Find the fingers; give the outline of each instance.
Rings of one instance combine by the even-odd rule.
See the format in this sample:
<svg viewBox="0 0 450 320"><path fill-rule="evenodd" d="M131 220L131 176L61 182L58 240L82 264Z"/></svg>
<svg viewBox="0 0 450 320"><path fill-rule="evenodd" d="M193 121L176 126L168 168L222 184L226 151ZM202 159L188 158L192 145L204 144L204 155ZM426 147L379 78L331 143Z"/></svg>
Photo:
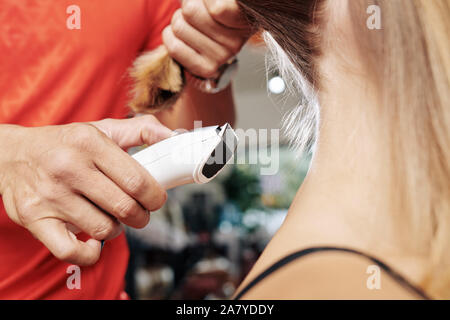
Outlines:
<svg viewBox="0 0 450 320"><path fill-rule="evenodd" d="M236 0L203 0L204 3L209 13L214 20L223 25L230 28L234 28L239 29L248 28L248 23L245 19L242 14L239 6Z"/></svg>
<svg viewBox="0 0 450 320"><path fill-rule="evenodd" d="M28 226L28 228L36 238L44 244L56 258L76 265L85 266L92 265L99 260L101 249L101 242L92 238L85 242L78 240L74 234L67 229L65 223L57 219L49 218L45 219L39 220Z"/></svg>
<svg viewBox="0 0 450 320"><path fill-rule="evenodd" d="M105 142L101 147L94 161L97 168L120 188L124 192L139 203L145 209L149 211L154 211L162 207L167 198L167 193L147 171L135 160L122 150L111 140L105 138Z"/></svg>
<svg viewBox="0 0 450 320"><path fill-rule="evenodd" d="M196 51L199 52L204 52L204 55L211 60L217 59L221 65L228 61L230 55L232 55L232 52L228 50L223 46L216 42L206 35L205 35L186 22L184 18L182 13L182 9L179 9L174 15L172 19L171 28L174 35Z"/></svg>
<svg viewBox="0 0 450 320"><path fill-rule="evenodd" d="M124 223L136 228L142 228L148 223L150 218L147 212L157 210L163 205L167 198L166 192L142 166L117 146L124 147L146 144L150 145L173 135L172 131L160 123L154 116L149 115L125 120L114 120L110 119L98 122L91 123L104 132L109 139L104 139L102 150L98 152L94 162L96 166L111 182L104 179L99 175L94 176L90 187L78 188L84 190L83 194L106 211L115 216ZM100 190L96 190L95 185L101 185L105 187Z"/></svg>
<svg viewBox="0 0 450 320"><path fill-rule="evenodd" d="M170 129L161 123L155 116L151 115L147 115L143 116L134 118L134 122L131 121L132 119L129 120L131 125L137 125L140 129L140 138L143 144L151 145L168 138L173 136L174 132Z"/></svg>
<svg viewBox="0 0 450 320"><path fill-rule="evenodd" d="M92 124L74 124L36 129L36 134L32 139L39 148L30 148L27 165L16 165L9 171L13 172L2 192L5 208L13 221L26 228L50 250L59 259L80 265L91 265L98 260L101 248L100 240L109 240L121 232L119 221L106 212L113 212L125 223L135 227L142 227L148 223L150 217L145 210L156 210L162 206L167 196L165 191L150 175L143 167L117 145L108 135L124 146L135 144L152 143L172 135L171 131L151 117L121 121L106 121L99 124L100 130ZM78 240L75 235L75 229L69 230L71 225L89 234L93 238L85 242Z"/></svg>
<svg viewBox="0 0 450 320"><path fill-rule="evenodd" d="M147 115L145 116L137 117L123 120L107 119L91 123L117 144L123 149L128 149L128 148L145 144L150 145L170 137L173 133L169 128L160 123L158 119L152 115Z"/></svg>
<svg viewBox="0 0 450 320"><path fill-rule="evenodd" d="M163 30L163 40L169 52L170 56L182 65L193 74L201 77L208 78L213 78L217 77L219 64L214 61L210 60L198 53L184 42L175 36L170 25Z"/></svg>
<svg viewBox="0 0 450 320"><path fill-rule="evenodd" d="M134 228L143 228L149 223L150 215L139 203L123 191L113 182L105 176L102 172L93 170L86 179L82 179L74 186L76 190L105 211L113 216L123 223ZM79 202L85 201L88 205L81 203L77 206L80 212L90 212L93 220L95 216L96 221L92 221L93 227L80 225L79 226L97 240L109 240L111 236L115 235L119 227L119 234L121 230L119 223L110 217L108 217L93 205L88 203L85 199L80 198ZM96 217L100 214L105 217Z"/></svg>
<svg viewBox="0 0 450 320"><path fill-rule="evenodd" d="M122 232L122 228L118 220L97 207L87 199L79 195L73 195L67 202L66 204L60 207L61 213L63 220L72 224L91 236L93 238L97 240L110 240L118 236Z"/></svg>
<svg viewBox="0 0 450 320"><path fill-rule="evenodd" d="M199 1L201 2L204 0L193 0L194 2L188 2L182 9L182 17L190 25L218 43L219 43L235 53L238 52L244 43L248 34L248 30L239 31L225 27L214 20L209 13L206 7L202 5L198 6L193 5L195 1Z"/></svg>
<svg viewBox="0 0 450 320"><path fill-rule="evenodd" d="M217 78L220 74L219 69L223 65L238 53L250 35L251 31L246 21L242 17L240 9L235 0L221 0L217 1L195 0L184 0L181 9L174 14L171 25L163 31L163 41L171 56L192 73L203 78Z"/></svg>

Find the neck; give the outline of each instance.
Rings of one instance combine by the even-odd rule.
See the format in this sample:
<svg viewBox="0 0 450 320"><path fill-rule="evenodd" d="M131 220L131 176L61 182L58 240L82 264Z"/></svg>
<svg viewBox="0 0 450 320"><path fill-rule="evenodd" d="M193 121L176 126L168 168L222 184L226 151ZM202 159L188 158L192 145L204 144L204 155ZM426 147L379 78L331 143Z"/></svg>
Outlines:
<svg viewBox="0 0 450 320"><path fill-rule="evenodd" d="M377 114L376 100L370 90L361 86L366 83L354 75L349 79L337 79L338 77L327 77L326 84L321 96L321 120L319 141L308 176L298 193L287 218L292 221L291 226L304 226L309 241L328 242L354 247L374 253L384 254L389 251L392 255L404 250L399 242L405 237L400 235L401 228L395 221L397 212L401 210L393 201L394 190L390 170L391 164L389 151L390 141Z"/></svg>

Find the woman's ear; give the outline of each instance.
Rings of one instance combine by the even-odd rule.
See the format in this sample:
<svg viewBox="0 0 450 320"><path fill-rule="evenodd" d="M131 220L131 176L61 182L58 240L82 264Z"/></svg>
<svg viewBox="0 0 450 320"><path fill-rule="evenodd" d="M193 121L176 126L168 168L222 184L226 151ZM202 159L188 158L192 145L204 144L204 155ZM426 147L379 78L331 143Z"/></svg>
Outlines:
<svg viewBox="0 0 450 320"><path fill-rule="evenodd" d="M155 50L145 53L136 59L130 73L134 83L132 91L133 97L129 105L132 110L137 113L155 113L170 106L178 97L184 86L184 79L181 66L172 59L164 46L160 46Z"/></svg>

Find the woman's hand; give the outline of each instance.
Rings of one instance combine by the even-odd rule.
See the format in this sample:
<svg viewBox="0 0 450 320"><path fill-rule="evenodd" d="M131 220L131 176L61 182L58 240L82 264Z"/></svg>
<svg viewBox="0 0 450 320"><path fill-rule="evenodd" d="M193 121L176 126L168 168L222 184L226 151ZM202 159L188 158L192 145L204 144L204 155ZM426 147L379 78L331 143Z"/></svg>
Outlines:
<svg viewBox="0 0 450 320"><path fill-rule="evenodd" d="M171 56L193 74L205 78L213 78L217 77L219 68L239 52L251 34L251 30L244 18L242 16L238 5L235 0L184 0L181 8L174 14L171 25L166 28L163 33L163 40Z"/></svg>
<svg viewBox="0 0 450 320"><path fill-rule="evenodd" d="M88 124L84 123L34 128L27 128L5 125L0 126L0 141L2 153L0 157L0 191L7 214L16 223L26 228L50 250L59 259L79 265L92 265L99 259L101 248L101 241L113 238L121 232L120 222L135 228L142 228L149 222L150 216L148 212L160 208L166 200L166 193L143 167L121 149L144 144L151 144L170 136L172 132L161 124L152 115L128 120L105 120ZM76 227L93 237L85 242L77 239L70 225Z"/></svg>

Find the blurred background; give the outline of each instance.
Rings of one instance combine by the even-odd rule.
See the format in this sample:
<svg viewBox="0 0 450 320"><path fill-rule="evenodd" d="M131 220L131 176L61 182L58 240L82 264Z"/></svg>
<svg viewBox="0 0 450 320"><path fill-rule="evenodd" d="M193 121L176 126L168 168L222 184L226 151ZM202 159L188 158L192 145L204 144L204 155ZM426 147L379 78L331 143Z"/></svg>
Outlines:
<svg viewBox="0 0 450 320"><path fill-rule="evenodd" d="M248 44L240 55L240 70L234 82L234 89L237 106L237 122L233 128L246 130L259 129L259 142L241 138L238 158L257 159L251 163L236 160L210 184L185 186L169 191L169 200L162 209L152 214L151 223L143 230L126 230L130 248L130 256L126 290L132 299L229 299L258 258L262 251L281 225L287 213L290 204L305 176L309 165L309 156L296 154L282 137L278 139L270 133L277 133L281 126L283 115L296 104L296 97L287 95L285 81L275 72L266 69L266 49L257 38ZM261 168L267 166L267 156L274 164L275 171L261 175ZM260 154L265 154L264 163L261 159Z"/></svg>

